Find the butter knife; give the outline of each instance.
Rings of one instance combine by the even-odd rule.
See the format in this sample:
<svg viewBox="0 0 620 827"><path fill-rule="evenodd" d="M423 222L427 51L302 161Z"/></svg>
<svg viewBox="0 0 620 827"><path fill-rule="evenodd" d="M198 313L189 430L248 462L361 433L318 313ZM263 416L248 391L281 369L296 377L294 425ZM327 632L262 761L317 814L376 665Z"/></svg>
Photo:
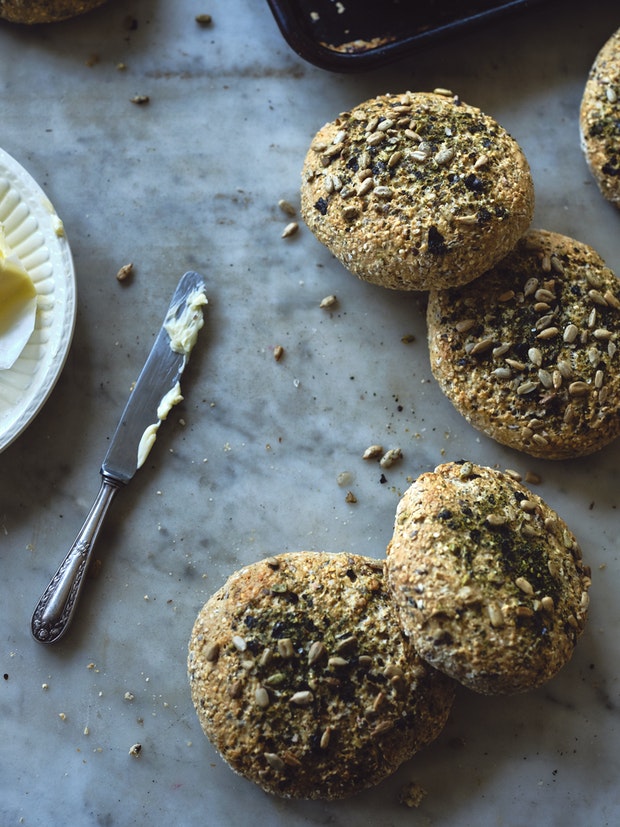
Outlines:
<svg viewBox="0 0 620 827"><path fill-rule="evenodd" d="M180 380L203 322L203 306L207 303L204 280L197 272L189 271L180 279L155 342L127 402L100 470L101 478L100 489L88 515L72 546L36 605L31 621L31 631L36 640L43 643L54 643L64 635L73 617L98 535L115 494L131 480L146 458L155 440L158 428L174 404L181 401Z"/></svg>

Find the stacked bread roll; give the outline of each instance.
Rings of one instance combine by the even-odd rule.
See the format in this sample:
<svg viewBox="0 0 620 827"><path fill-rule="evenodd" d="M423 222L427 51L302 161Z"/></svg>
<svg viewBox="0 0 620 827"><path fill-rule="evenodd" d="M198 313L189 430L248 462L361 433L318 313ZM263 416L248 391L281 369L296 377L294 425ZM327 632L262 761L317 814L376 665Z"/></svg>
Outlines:
<svg viewBox="0 0 620 827"><path fill-rule="evenodd" d="M490 116L443 89L433 93L384 94L341 114L318 131L303 162L301 204L304 221L348 270L364 280L396 290L428 290L428 338L432 371L441 388L465 419L496 441L542 459L574 458L600 450L620 434L620 375L617 350L620 337L620 282L592 247L555 232L530 229L534 210L534 185L527 160L518 143ZM599 98L603 95L608 107L605 111L591 103L582 111L582 133L589 136L592 158L606 171L606 189L620 182L620 135L615 133L615 150L600 149L601 123L618 123L616 97L611 61L619 78L617 34L598 59L585 99L590 101L597 81ZM606 77L606 91L600 92L601 77Z"/></svg>

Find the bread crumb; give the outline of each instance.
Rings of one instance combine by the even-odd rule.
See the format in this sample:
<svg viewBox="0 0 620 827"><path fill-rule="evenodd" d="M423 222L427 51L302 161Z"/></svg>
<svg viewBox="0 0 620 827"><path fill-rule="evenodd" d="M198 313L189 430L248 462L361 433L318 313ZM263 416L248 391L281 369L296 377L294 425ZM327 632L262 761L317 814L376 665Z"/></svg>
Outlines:
<svg viewBox="0 0 620 827"><path fill-rule="evenodd" d="M116 275L116 279L120 282L125 282L133 273L134 266L133 263L128 263L120 267Z"/></svg>
<svg viewBox="0 0 620 827"><path fill-rule="evenodd" d="M203 27L207 27L212 25L213 20L211 15L207 13L203 13L196 15L195 20L198 25Z"/></svg>
<svg viewBox="0 0 620 827"><path fill-rule="evenodd" d="M403 787L400 794L399 801L400 803L412 808L415 807L415 808L419 807L427 792L423 787L415 782L411 782Z"/></svg>
<svg viewBox="0 0 620 827"><path fill-rule="evenodd" d="M136 743L131 746L129 750L129 755L138 758L142 750L142 746L140 743Z"/></svg>
<svg viewBox="0 0 620 827"><path fill-rule="evenodd" d="M322 299L319 306L324 309L330 308L337 304L337 298L334 294L330 294Z"/></svg>

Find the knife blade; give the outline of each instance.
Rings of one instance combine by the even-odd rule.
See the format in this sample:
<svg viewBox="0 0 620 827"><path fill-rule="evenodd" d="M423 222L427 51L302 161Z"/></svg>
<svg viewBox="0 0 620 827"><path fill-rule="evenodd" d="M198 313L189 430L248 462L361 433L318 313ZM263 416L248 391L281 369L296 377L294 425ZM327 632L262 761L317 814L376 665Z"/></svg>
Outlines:
<svg viewBox="0 0 620 827"><path fill-rule="evenodd" d="M181 401L180 380L199 332L204 323L202 307L207 303L204 278L194 271L188 271L181 278L173 295L160 330L123 411L100 469L101 479L100 489L84 523L67 554L36 605L31 621L31 631L36 640L43 643L54 643L64 635L74 615L98 534L116 492L130 481L145 460L155 441L158 429L167 416L172 406Z"/></svg>

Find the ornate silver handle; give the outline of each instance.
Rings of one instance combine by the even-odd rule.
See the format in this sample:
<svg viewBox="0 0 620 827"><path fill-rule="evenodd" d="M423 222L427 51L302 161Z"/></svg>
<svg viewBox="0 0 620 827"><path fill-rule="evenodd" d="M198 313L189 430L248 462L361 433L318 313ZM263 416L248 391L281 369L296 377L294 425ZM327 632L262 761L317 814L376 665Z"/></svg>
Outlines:
<svg viewBox="0 0 620 827"><path fill-rule="evenodd" d="M87 569L92 557L94 545L113 497L123 484L104 474L98 494L84 523L68 553L42 595L33 613L31 623L32 634L37 641L44 643L53 643L60 639L66 631L73 616L78 598L83 586Z"/></svg>

